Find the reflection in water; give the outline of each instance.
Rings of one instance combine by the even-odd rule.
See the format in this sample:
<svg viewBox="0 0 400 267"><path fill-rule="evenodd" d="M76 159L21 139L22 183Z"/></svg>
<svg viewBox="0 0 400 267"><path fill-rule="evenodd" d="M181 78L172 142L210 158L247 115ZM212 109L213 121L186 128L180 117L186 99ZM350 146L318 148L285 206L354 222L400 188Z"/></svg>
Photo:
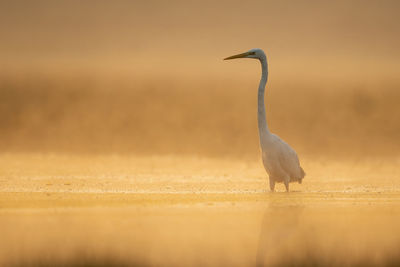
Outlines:
<svg viewBox="0 0 400 267"><path fill-rule="evenodd" d="M281 206L273 205L266 209L263 217L260 234L256 262L256 266L264 266L270 264L278 263L289 259L284 256L290 253L290 258L294 257L293 252L302 252L301 245L303 245L295 241L302 240L300 235L304 235L299 229L300 222L304 207L303 205ZM300 246L298 250L296 250L296 246Z"/></svg>
<svg viewBox="0 0 400 267"><path fill-rule="evenodd" d="M397 251L400 243L398 231L394 230L399 222L398 204L392 201L398 199L398 195L393 194L394 199L388 202L384 200L380 205L376 199L372 206L368 195L353 196L349 192L347 198L341 198L336 202L330 203L322 198L314 198L312 202L305 202L299 205L283 204L278 206L273 204L267 208L263 217L259 239L256 262L256 266L395 266L399 266L400 260ZM307 193L300 197L307 198ZM286 198L290 201L291 197Z"/></svg>

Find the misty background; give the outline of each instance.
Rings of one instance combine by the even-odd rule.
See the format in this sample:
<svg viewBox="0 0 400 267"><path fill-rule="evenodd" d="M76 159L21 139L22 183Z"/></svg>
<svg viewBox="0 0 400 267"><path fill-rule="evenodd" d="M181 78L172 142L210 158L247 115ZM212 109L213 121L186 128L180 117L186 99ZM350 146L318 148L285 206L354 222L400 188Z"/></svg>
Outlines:
<svg viewBox="0 0 400 267"><path fill-rule="evenodd" d="M261 67L253 60L222 61L225 57L257 47L265 50L269 61L269 79L266 92L267 117L271 130L278 134L302 154L325 156L347 156L368 157L389 156L399 153L400 41L400 4L396 1L339 1L331 2L309 1L112 1L0 1L0 149L4 152L122 153L145 154L175 154L179 153L218 156L258 156L257 109L257 89Z"/></svg>

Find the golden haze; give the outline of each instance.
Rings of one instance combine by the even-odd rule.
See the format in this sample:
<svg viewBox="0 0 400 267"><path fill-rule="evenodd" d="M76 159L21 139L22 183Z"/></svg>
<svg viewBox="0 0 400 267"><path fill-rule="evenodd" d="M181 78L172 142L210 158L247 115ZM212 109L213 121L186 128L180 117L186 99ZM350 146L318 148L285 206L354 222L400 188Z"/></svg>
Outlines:
<svg viewBox="0 0 400 267"><path fill-rule="evenodd" d="M196 266L261 266L265 265L366 266L399 265L400 179L399 167L400 131L400 66L399 1L104 1L0 1L0 265L22 266L119 265ZM266 50L270 69L266 94L267 116L270 128L296 149L307 175L302 185L292 184L290 194L282 193L283 187L279 184L274 195L267 191L267 177L259 158L256 113L256 101L260 67L255 60L222 61L226 57L256 47Z"/></svg>
<svg viewBox="0 0 400 267"><path fill-rule="evenodd" d="M10 151L115 153L124 152L139 154L180 153L211 155L254 155L258 154L255 108L259 67L256 62L248 60L225 62L221 58L255 47L265 48L269 59L270 76L267 88L267 115L272 131L278 133L302 153L377 155L397 153L400 146L398 135L400 110L396 102L399 97L399 45L397 2L347 2L323 3L299 1L288 3L257 1L244 5L240 1L196 3L192 2L128 1L85 3L66 1L41 1L34 3L27 1L3 1L1 11L0 33L3 37L0 44L1 70L0 83L1 131L0 146L3 151Z"/></svg>

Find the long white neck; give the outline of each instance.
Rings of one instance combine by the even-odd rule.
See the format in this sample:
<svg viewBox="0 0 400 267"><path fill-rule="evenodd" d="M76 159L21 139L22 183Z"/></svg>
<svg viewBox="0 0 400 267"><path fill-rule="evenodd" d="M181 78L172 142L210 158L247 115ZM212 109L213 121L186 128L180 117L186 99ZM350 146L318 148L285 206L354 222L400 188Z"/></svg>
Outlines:
<svg viewBox="0 0 400 267"><path fill-rule="evenodd" d="M268 66L267 61L265 56L264 56L260 58L260 60L262 71L261 79L260 81L258 91L258 124L260 143L262 146L264 140L270 135L270 131L269 131L266 119L266 114L264 101L265 87L267 82L268 76Z"/></svg>

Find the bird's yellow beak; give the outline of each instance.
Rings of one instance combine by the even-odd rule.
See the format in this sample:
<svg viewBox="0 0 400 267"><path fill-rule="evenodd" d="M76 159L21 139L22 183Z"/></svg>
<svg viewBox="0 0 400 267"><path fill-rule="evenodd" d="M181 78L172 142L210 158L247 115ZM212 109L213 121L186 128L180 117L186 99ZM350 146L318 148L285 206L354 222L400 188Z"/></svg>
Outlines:
<svg viewBox="0 0 400 267"><path fill-rule="evenodd" d="M248 52L244 52L246 53L243 53L235 55L225 58L224 59L224 60L228 60L238 58L242 58L247 57L250 53Z"/></svg>

